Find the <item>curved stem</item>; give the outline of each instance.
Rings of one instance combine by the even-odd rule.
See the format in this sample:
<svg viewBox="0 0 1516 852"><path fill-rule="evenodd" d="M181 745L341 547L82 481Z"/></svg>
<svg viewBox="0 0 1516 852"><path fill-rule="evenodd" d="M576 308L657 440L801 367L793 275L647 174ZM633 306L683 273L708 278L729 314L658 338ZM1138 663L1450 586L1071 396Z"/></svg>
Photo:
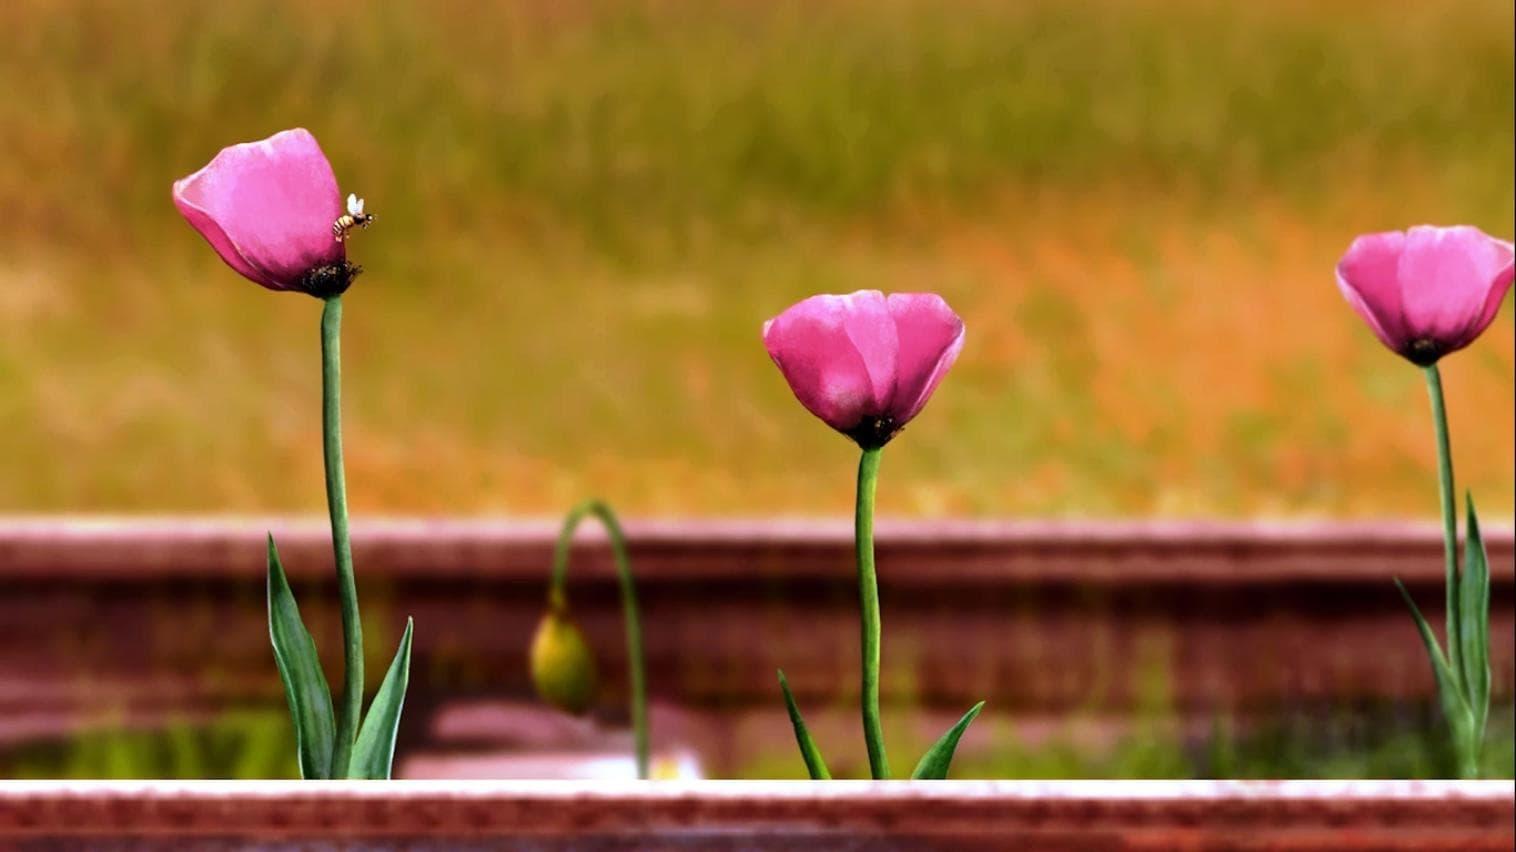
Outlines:
<svg viewBox="0 0 1516 852"><path fill-rule="evenodd" d="M1447 417L1439 369L1435 364L1424 368L1432 410L1437 447L1441 516L1444 535L1446 630L1446 655L1449 666L1461 691L1466 688L1460 661L1461 647L1459 632L1461 628L1459 585L1460 577L1457 562L1457 527L1453 467Z"/></svg>
<svg viewBox="0 0 1516 852"><path fill-rule="evenodd" d="M649 744L645 674L641 627L635 587L625 543L625 536L616 517L608 505L599 500L588 500L574 507L566 517L555 546L548 603L555 611L562 612L567 606L565 587L569 554L574 533L579 523L587 516L594 515L606 529L616 564L623 606L627 646L630 692L630 709L634 738L635 759L639 779L647 779L649 775Z"/></svg>
<svg viewBox="0 0 1516 852"><path fill-rule="evenodd" d="M323 380L323 439L326 488L339 593L344 641L344 692L337 714L331 778L346 778L361 711L363 694L363 643L350 541L341 434L340 377L340 333L342 310L341 295L326 299L321 325Z"/></svg>
<svg viewBox="0 0 1516 852"><path fill-rule="evenodd" d="M879 685L881 626L873 541L873 530L876 484L882 448L864 449L859 463L855 518L855 543L861 617L861 649L862 659L861 710L864 733L872 777L877 780L888 779L890 775L880 718Z"/></svg>

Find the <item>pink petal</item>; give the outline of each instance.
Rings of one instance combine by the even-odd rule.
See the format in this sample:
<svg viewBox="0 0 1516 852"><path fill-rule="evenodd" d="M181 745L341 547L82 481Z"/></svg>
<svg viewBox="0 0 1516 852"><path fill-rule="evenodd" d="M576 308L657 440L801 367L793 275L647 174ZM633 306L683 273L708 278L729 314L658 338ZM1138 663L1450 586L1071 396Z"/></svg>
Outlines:
<svg viewBox="0 0 1516 852"><path fill-rule="evenodd" d="M1339 287L1344 296L1369 325L1377 337L1388 347L1402 353L1410 341L1406 335L1401 302L1401 290L1398 274L1399 263L1405 242L1405 234L1399 230L1359 236L1352 244L1337 266L1336 271Z"/></svg>
<svg viewBox="0 0 1516 852"><path fill-rule="evenodd" d="M248 262L215 220L208 213L186 201L181 194L181 185L190 179L186 178L174 184L174 203L188 222L205 238L220 257L237 272L263 286L274 290L285 289L281 283L268 277L265 273Z"/></svg>
<svg viewBox="0 0 1516 852"><path fill-rule="evenodd" d="M1398 272L1408 336L1413 340L1429 340L1437 343L1439 352L1445 353L1466 346L1483 328L1479 323L1503 269L1511 262L1509 250L1477 229L1469 226L1442 227L1418 226L1408 230Z"/></svg>
<svg viewBox="0 0 1516 852"><path fill-rule="evenodd" d="M766 348L800 402L808 410L834 428L845 432L855 427L866 417L878 415L884 403L877 392L874 376L854 340L855 333L876 356L881 340L869 332L864 319L854 315L876 313L888 321L881 296L871 310L872 300L819 294L797 303L764 325L763 334Z"/></svg>
<svg viewBox="0 0 1516 852"><path fill-rule="evenodd" d="M888 297L888 308L896 326L899 342L897 387L888 412L897 424L904 425L920 412L962 349L965 335L964 323L939 295L927 293L893 294Z"/></svg>
<svg viewBox="0 0 1516 852"><path fill-rule="evenodd" d="M1493 272L1489 291L1482 309L1466 334L1470 341L1483 332L1495 319L1505 295L1509 290L1516 279L1516 263L1512 260L1516 253L1511 242L1490 239L1496 250L1497 256L1503 256L1505 264Z"/></svg>
<svg viewBox="0 0 1516 852"><path fill-rule="evenodd" d="M231 267L259 283L277 289L291 289L311 269L344 261L344 245L333 238L331 226L344 210L333 170L314 137L303 128L280 132L262 141L229 146L199 171L175 183L174 196L177 207Z"/></svg>
<svg viewBox="0 0 1516 852"><path fill-rule="evenodd" d="M827 297L834 300L841 315L844 328L868 371L872 390L871 401L874 414L883 413L895 391L897 379L897 356L898 342L896 326L890 315L885 296L879 290L860 290L848 295Z"/></svg>

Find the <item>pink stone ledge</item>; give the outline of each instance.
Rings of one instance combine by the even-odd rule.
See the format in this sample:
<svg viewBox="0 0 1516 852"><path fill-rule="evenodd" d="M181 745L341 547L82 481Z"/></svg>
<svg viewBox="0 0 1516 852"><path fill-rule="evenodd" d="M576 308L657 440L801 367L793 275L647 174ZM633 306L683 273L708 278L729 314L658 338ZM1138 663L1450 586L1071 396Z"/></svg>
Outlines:
<svg viewBox="0 0 1516 852"><path fill-rule="evenodd" d="M900 566L930 565L931 572L894 572L899 583L919 573L931 581L1024 578L1075 581L1286 582L1402 579L1408 583L1442 581L1441 527L1426 521L1229 521L974 519L909 520L881 518L875 530L880 558ZM318 517L92 516L0 516L0 579L149 581L163 578L264 577L266 533L274 534L291 576L325 577L331 572L328 521ZM852 527L847 519L629 519L623 522L640 579L651 581L763 576L802 579L852 577ZM558 531L558 519L416 518L356 518L352 524L353 548L366 577L541 579ZM1496 522L1483 531L1495 584L1510 584L1516 562L1516 533ZM604 531L590 524L575 538L578 548L604 550ZM613 576L606 560L590 560L575 576Z"/></svg>
<svg viewBox="0 0 1516 852"><path fill-rule="evenodd" d="M1511 849L1516 840L1516 801L1511 780L1481 781L886 782L443 782L419 781L371 782L0 782L0 846L132 839L134 849L188 843L203 848L255 843L403 843L412 848L488 848L487 841L529 840L529 848L808 848L1002 848L1032 843L1036 848Z"/></svg>

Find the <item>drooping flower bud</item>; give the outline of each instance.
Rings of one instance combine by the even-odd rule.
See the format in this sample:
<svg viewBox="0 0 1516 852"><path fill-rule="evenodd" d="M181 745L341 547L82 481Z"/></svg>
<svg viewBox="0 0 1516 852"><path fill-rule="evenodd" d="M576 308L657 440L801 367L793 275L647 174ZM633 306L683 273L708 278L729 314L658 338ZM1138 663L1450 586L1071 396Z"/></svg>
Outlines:
<svg viewBox="0 0 1516 852"><path fill-rule="evenodd" d="M540 698L566 712L577 715L586 712L592 704L597 688L596 662L581 631L563 608L551 607L540 621L530 649L530 669L533 682Z"/></svg>

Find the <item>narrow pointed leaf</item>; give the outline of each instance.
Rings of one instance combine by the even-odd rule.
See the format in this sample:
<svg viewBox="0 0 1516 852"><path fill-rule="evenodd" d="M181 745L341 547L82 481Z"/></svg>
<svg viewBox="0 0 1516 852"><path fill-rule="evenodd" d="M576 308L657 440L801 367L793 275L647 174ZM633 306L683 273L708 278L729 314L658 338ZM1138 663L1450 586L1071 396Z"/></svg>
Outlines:
<svg viewBox="0 0 1516 852"><path fill-rule="evenodd" d="M302 777L306 779L329 779L335 732L333 708L329 687L321 668L314 641L304 624L278 555L273 538L269 534L267 542L267 584L270 636L275 658L288 700L296 739L298 761Z"/></svg>
<svg viewBox="0 0 1516 852"><path fill-rule="evenodd" d="M926 752L912 773L911 778L917 780L941 780L946 778L959 741L966 730L982 709L985 702L981 701L975 705Z"/></svg>
<svg viewBox="0 0 1516 852"><path fill-rule="evenodd" d="M1466 701L1458 686L1458 680L1443 654L1434 633L1400 580L1396 578L1394 582L1412 614L1428 654L1431 663L1440 701L1456 741L1460 739L1467 728L1473 721Z"/></svg>
<svg viewBox="0 0 1516 852"><path fill-rule="evenodd" d="M831 780L831 775L819 750L809 734L782 670L779 670L778 677L798 745L811 780Z"/></svg>
<svg viewBox="0 0 1516 852"><path fill-rule="evenodd" d="M386 780L390 778L396 737L407 686L414 623L408 618L407 625L392 663L376 695L360 728L354 747L347 777L353 779Z"/></svg>
<svg viewBox="0 0 1516 852"><path fill-rule="evenodd" d="M1489 661L1489 630L1488 619L1490 584L1487 556L1471 495L1467 495L1467 533L1463 576L1460 585L1460 615L1462 623L1459 633L1462 645L1459 660L1462 667L1467 700L1472 714L1473 732L1476 742L1482 739L1488 709L1491 680Z"/></svg>

